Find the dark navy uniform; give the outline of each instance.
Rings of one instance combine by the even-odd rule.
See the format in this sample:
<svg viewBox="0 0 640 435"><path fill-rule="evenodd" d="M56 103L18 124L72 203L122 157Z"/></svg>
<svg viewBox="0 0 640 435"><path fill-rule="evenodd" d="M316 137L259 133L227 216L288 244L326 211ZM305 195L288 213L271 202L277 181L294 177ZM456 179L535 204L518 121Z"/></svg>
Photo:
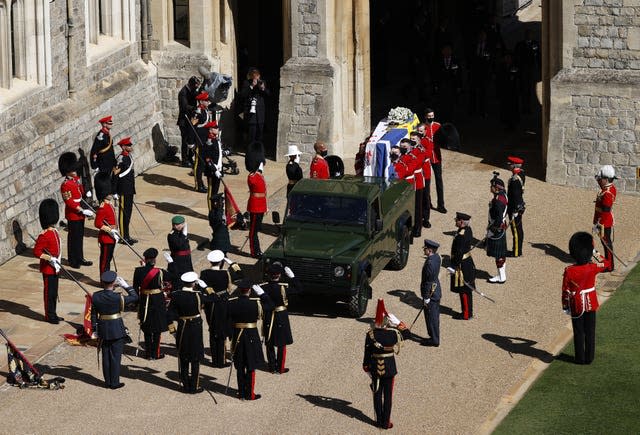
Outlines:
<svg viewBox="0 0 640 435"><path fill-rule="evenodd" d="M171 300L168 308L170 321L178 320L178 325L176 336L176 344L178 352L180 377L185 393L195 393L203 391L199 385L199 366L204 354L202 326L202 321L200 310L203 302L215 301L215 294L206 295L199 291L191 288L186 287L171 293Z"/></svg>
<svg viewBox="0 0 640 435"><path fill-rule="evenodd" d="M137 267L134 272L133 283L133 287L138 291L140 298L138 312L138 318L140 321L140 326L144 334L146 355L147 359L158 359L164 357L160 352L160 343L161 333L168 330L167 325L167 313L163 291L165 278L167 280L167 272L161 269L156 267L152 263L148 263L141 267Z"/></svg>
<svg viewBox="0 0 640 435"><path fill-rule="evenodd" d="M175 230L168 234L167 239L170 252L173 259L173 270L171 271L173 275L179 278L185 272L193 271L193 267L192 263L191 254L188 238L180 231L175 231Z"/></svg>
<svg viewBox="0 0 640 435"><path fill-rule="evenodd" d="M194 138L195 142L193 171L195 190L202 192L207 192L202 177L204 171L203 146L208 136L208 128L203 127L215 118L209 109L203 105L199 105L196 109L194 116L197 121L195 127L197 138Z"/></svg>
<svg viewBox="0 0 640 435"><path fill-rule="evenodd" d="M126 241L131 241L129 233L129 225L131 218L133 206L134 196L136 192L135 187L135 177L134 166L131 154L125 151L119 156L116 172L117 181L116 184L116 192L119 196L118 213L118 219L121 235Z"/></svg>
<svg viewBox="0 0 640 435"><path fill-rule="evenodd" d="M98 172L111 174L113 169L116 165L116 159L112 141L112 138L108 129L103 127L98 133L95 138L90 153L90 165L92 169L98 169Z"/></svg>
<svg viewBox="0 0 640 435"><path fill-rule="evenodd" d="M468 226L463 228L459 228L452 244L451 253L451 266L455 271L451 277L451 292L459 293L461 305L462 318L466 320L473 316L473 302L472 291L465 282L469 284L475 288L475 276L476 270L474 262L470 252L473 238L472 228Z"/></svg>
<svg viewBox="0 0 640 435"><path fill-rule="evenodd" d="M227 321L227 304L229 297L229 290L231 289L232 279L228 270L216 269L207 269L200 272L200 278L217 294L218 298L215 302L205 302L204 306L204 310L209 329L209 341L213 367L227 367L225 355L225 340L232 335L231 329Z"/></svg>
<svg viewBox="0 0 640 435"><path fill-rule="evenodd" d="M209 224L212 230L212 237L210 245L210 250L219 250L226 254L231 249L231 245L229 233L224 213L224 200L222 194L215 194L211 199L211 207L208 216Z"/></svg>
<svg viewBox="0 0 640 435"><path fill-rule="evenodd" d="M287 192L287 197L290 192L297 182L303 178L303 172L301 167L296 161L290 160L286 166L286 174L288 179Z"/></svg>
<svg viewBox="0 0 640 435"><path fill-rule="evenodd" d="M256 394L254 390L255 382L255 369L264 363L264 356L256 322L263 316L263 310L273 310L273 304L265 292L260 298L253 298L244 294L229 299L228 308L228 317L230 325L233 329L232 349L234 366L237 372L238 394L241 399L254 400L261 396Z"/></svg>
<svg viewBox="0 0 640 435"><path fill-rule="evenodd" d="M402 335L397 329L391 328L379 328L375 327L370 329L366 336L364 349L363 368L371 377L372 382L371 387L374 398L374 408L377 426L383 428L388 428L392 427L390 419L394 378L397 373L397 369L395 359L395 354L402 340Z"/></svg>
<svg viewBox="0 0 640 435"><path fill-rule="evenodd" d="M523 170L519 169L518 173L514 173L508 182L507 193L508 203L507 208L507 212L509 216L511 230L513 237L513 256L518 257L522 255L522 250L524 233L522 223L522 215L525 210L525 203L523 198L525 179L525 175Z"/></svg>
<svg viewBox="0 0 640 435"><path fill-rule="evenodd" d="M222 164L222 150L220 142L217 138L212 138L210 134L204 143L202 150L202 155L205 165L203 170L208 182L207 193L207 204L210 211L212 208L212 197L218 193L220 187L221 179L215 174L217 173L222 176L223 165Z"/></svg>
<svg viewBox="0 0 640 435"><path fill-rule="evenodd" d="M129 295L123 296L111 290L103 290L95 292L92 297L91 321L93 330L97 333L102 354L102 366L106 387L114 389L121 387L120 381L121 359L127 334L122 318L122 312L127 304L134 303L139 299L133 287L125 289Z"/></svg>
<svg viewBox="0 0 640 435"><path fill-rule="evenodd" d="M285 368L286 356L286 346L293 344L293 340L287 308L288 306L288 300L287 295L298 293L301 287L298 278L293 278L290 283L280 282L276 280L261 285L261 286L274 304L273 310L265 311L265 320L263 324L263 335L265 338L265 344L269 369L272 372L284 373L289 370Z"/></svg>
<svg viewBox="0 0 640 435"><path fill-rule="evenodd" d="M426 326L430 339L426 344L438 347L440 342L439 325L441 291L441 287L438 275L441 264L441 258L439 254L434 253L426 257L422 270L422 276L420 288L422 298L425 303L425 318Z"/></svg>

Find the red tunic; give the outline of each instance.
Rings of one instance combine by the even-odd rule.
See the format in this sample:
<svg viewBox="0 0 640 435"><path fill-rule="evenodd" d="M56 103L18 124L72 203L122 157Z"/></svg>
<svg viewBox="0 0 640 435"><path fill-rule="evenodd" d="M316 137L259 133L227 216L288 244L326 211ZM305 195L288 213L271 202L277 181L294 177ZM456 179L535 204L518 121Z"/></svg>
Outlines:
<svg viewBox="0 0 640 435"><path fill-rule="evenodd" d="M424 189L425 185L425 180L423 172L423 166L425 157L426 157L422 149L418 147L416 147L411 150L411 154L416 157L415 162L414 171L414 175L416 184L415 185L417 190Z"/></svg>
<svg viewBox="0 0 640 435"><path fill-rule="evenodd" d="M395 170L398 177L398 179L404 179L408 176L410 175L409 169L406 164L406 163L401 160L398 160L397 162L393 164Z"/></svg>
<svg viewBox="0 0 640 435"><path fill-rule="evenodd" d="M77 211L78 207L82 208L81 200L84 194L81 179L77 176L72 177L66 177L61 186L61 190L62 198L65 204L65 219L72 221L77 221L84 220L85 218L81 211Z"/></svg>
<svg viewBox="0 0 640 435"><path fill-rule="evenodd" d="M565 268L562 287L562 305L563 309L571 309L571 317L579 317L585 312L597 311L599 304L596 291L595 292L596 274L607 271L610 265L609 260L603 259L603 263L589 263L582 265L572 265Z"/></svg>
<svg viewBox="0 0 640 435"><path fill-rule="evenodd" d="M441 152L440 147L435 144L434 140L434 136L441 126L441 124L437 122L435 122L426 125L425 130L425 138L430 142L432 150L431 161L432 164L437 164L441 162Z"/></svg>
<svg viewBox="0 0 640 435"><path fill-rule="evenodd" d="M116 228L116 220L114 208L111 204L106 202L102 202L96 212L95 220L94 224L96 228L101 229L102 226L107 225L113 228ZM104 244L115 244L115 239L108 233L104 231L100 230L98 238L99 243Z"/></svg>
<svg viewBox="0 0 640 435"><path fill-rule="evenodd" d="M44 253L48 254L59 259L61 250L60 237L58 231L53 228L47 228L40 233L35 243L33 250L35 256L39 258ZM57 274L53 266L46 260L40 259L40 272L45 275L57 275Z"/></svg>
<svg viewBox="0 0 640 435"><path fill-rule="evenodd" d="M431 179L431 158L433 154L433 143L424 137L421 141L421 144L424 150L425 158L423 165L423 171L424 177L427 181Z"/></svg>
<svg viewBox="0 0 640 435"><path fill-rule="evenodd" d="M327 162L322 156L316 155L312 161L310 167L310 178L325 179L330 179L329 167Z"/></svg>
<svg viewBox="0 0 640 435"><path fill-rule="evenodd" d="M247 210L251 213L266 213L267 209L266 190L266 185L264 177L260 172L249 173L247 180L250 193L247 206Z"/></svg>
<svg viewBox="0 0 640 435"><path fill-rule="evenodd" d="M407 169L407 174L402 178L406 179L416 190L416 183L415 176L414 172L416 168L416 164L417 160L415 156L409 153L401 155L400 161L404 163Z"/></svg>
<svg viewBox="0 0 640 435"><path fill-rule="evenodd" d="M604 186L598 194L596 199L594 216L593 220L593 224L599 223L606 228L614 227L614 217L612 212L612 208L615 202L617 190L614 184L609 184Z"/></svg>

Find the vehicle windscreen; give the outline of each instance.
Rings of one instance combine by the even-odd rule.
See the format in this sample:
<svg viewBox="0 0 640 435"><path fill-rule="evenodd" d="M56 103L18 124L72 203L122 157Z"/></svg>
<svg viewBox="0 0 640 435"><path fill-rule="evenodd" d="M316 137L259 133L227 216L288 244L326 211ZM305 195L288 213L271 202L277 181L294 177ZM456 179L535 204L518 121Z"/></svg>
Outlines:
<svg viewBox="0 0 640 435"><path fill-rule="evenodd" d="M291 194L289 198L287 214L286 219L299 222L322 223L353 225L367 225L367 199L336 196L303 194Z"/></svg>

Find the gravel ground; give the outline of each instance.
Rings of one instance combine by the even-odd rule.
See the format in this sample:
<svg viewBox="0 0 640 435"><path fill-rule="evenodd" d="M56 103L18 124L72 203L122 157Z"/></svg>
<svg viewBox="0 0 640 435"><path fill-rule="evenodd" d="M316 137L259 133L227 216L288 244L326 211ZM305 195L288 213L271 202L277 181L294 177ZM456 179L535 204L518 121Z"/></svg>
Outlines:
<svg viewBox="0 0 640 435"><path fill-rule="evenodd" d="M202 368L202 385L209 391L199 395L185 395L178 391L177 363L171 335L164 335L166 359L151 362L135 357L123 358L123 389L113 391L102 388L102 375L96 361L95 348L59 345L39 362L49 366L48 374L67 377L64 391L19 390L5 385L0 388L0 432L5 433L187 433L378 433L372 425L373 410L368 378L361 369L364 336L375 310L375 300L383 296L388 310L409 324L421 306L417 296L423 259L421 238L412 245L408 267L400 272L384 271L372 282L374 298L362 320L347 319L344 307L310 300L290 316L295 343L287 349L289 373L282 375L257 372L256 391L264 396L257 402L242 402L234 398L235 372L232 376L230 394L224 394L229 369ZM554 186L528 177L525 195L527 210L523 218L525 233L524 257L507 260L507 284L493 286L478 278L476 287L496 300L495 304L474 296L475 318L469 321L454 320L452 314L459 312L458 295L451 293L444 268L440 276L443 287L440 348L426 348L407 340L397 358L400 372L396 379L392 419L395 431L402 433L464 434L477 432L505 394L522 380L524 373L534 361L551 361L550 346L569 321L560 308L560 285L563 268L568 264L566 246L573 231L590 229L597 184L590 190ZM450 251L455 210L470 213L476 237L482 239L486 222L492 166L481 163L480 158L444 151L444 168L447 214L432 213L432 228L422 235L440 242L445 265ZM640 204L638 196L620 195L615 210L617 224L615 250L627 262L640 250L638 238L624 237L635 233L635 214ZM195 194L169 187L162 191L164 204L184 204L202 215L202 195L194 202ZM495 274L495 263L477 248L473 254L481 279ZM135 339L138 332L134 313L127 314L126 321ZM424 321L419 318L412 331L419 336L426 336ZM233 244L242 245L247 233L232 232ZM191 230L203 238L208 236L205 223ZM189 183L185 170L175 170L171 175ZM282 210L282 189L270 206ZM202 251L196 268L204 268ZM243 264L252 261L243 257L235 257ZM154 173L168 172L162 168L155 168ZM505 180L509 171L500 169ZM265 247L270 236L262 237Z"/></svg>

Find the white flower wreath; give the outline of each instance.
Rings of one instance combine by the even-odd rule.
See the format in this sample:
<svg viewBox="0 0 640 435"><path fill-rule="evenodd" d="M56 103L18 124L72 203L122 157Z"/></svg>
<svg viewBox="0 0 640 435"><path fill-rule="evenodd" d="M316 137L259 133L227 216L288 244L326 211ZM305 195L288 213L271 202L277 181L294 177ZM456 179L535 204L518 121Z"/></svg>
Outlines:
<svg viewBox="0 0 640 435"><path fill-rule="evenodd" d="M389 111L388 118L388 122L395 122L400 124L412 121L414 117L413 113L410 109L403 107L395 107Z"/></svg>

